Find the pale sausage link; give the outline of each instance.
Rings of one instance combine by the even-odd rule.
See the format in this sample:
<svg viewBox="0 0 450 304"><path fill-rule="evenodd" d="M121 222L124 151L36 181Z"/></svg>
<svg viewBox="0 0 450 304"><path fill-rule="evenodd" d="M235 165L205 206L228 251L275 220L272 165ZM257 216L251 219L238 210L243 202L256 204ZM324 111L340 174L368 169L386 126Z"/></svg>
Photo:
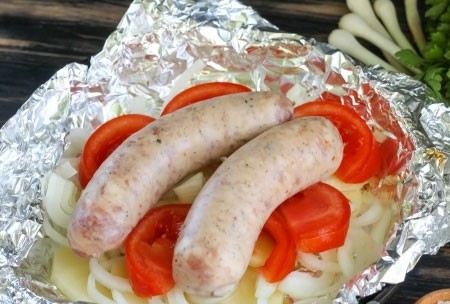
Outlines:
<svg viewBox="0 0 450 304"><path fill-rule="evenodd" d="M343 154L343 144L339 132L328 119L317 117L309 117L290 121L266 131L240 148L224 161L204 186L196 198L181 231L174 253L173 272L176 284L186 292L200 296L222 296L229 292L240 280L247 268L257 238L265 222L275 208L286 199L303 189L333 174L340 164Z"/></svg>
<svg viewBox="0 0 450 304"><path fill-rule="evenodd" d="M81 195L68 228L68 235L71 246L76 253L86 256L98 256L106 251L120 246L127 235L142 217L160 198L167 191L186 175L219 158L228 155L250 139L269 128L291 119L293 111L292 104L284 97L271 92L255 92L225 96L198 103L162 117L127 139L100 167Z"/></svg>

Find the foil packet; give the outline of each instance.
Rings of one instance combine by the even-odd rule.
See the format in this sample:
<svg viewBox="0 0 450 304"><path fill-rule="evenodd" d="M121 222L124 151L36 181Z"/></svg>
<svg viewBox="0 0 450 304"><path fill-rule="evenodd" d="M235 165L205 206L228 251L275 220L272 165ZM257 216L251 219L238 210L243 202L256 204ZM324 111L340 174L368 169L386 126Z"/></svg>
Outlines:
<svg viewBox="0 0 450 304"><path fill-rule="evenodd" d="M361 102L368 111L363 114L375 127L382 119L387 126L395 126L410 138L414 150L405 148L409 162L398 178L399 215L389 235L380 260L343 285L335 299L334 303L358 303L358 299L372 294L382 289L385 284L395 284L401 282L423 254L434 254L450 240L448 190L449 183L447 157L450 152L450 126L449 109L432 97L421 83L405 75L389 72L377 67L364 67L328 45L294 33L283 33L256 13L253 9L234 0L204 0L200 1L178 0L135 0L130 6L117 28L108 38L101 52L91 58L90 66L75 63L67 65L36 90L20 109L0 130L0 227L0 303L61 303L67 300L49 280L53 243L42 235L42 225L45 212L42 207L41 179L57 164L68 144L65 138L71 129L82 127L93 129L103 122L120 114L138 112L158 117L166 102L179 91L194 84L209 81L235 81L257 90L272 90L288 94L296 104L315 99L326 91L338 96L347 96L350 91L358 97L349 101L356 105ZM372 104L375 96L379 103ZM387 105L380 108L376 104Z"/></svg>

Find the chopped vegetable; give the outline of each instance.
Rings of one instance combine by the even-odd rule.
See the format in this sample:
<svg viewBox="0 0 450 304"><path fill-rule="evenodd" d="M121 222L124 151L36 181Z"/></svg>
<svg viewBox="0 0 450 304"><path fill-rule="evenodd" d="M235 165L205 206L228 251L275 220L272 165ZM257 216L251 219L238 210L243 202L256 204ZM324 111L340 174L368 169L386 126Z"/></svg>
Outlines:
<svg viewBox="0 0 450 304"><path fill-rule="evenodd" d="M152 117L139 114L127 114L112 119L106 122L94 131L88 139L84 147L81 157L79 167L79 180L82 187L84 188L88 183L96 171L107 157L124 141L132 134L141 129L154 120Z"/></svg>
<svg viewBox="0 0 450 304"><path fill-rule="evenodd" d="M409 29L414 39L414 43L410 42L400 27L395 5L391 0L375 0L372 6L369 0L347 0L347 5L351 13L343 16L339 23L340 30L331 31L328 42L364 63L374 65L378 64L389 70L405 72L427 84L436 98L440 99L446 103L450 103L450 44L448 38L450 34L450 0L425 0L426 10L424 17L424 30L417 5L417 0L404 0L406 18ZM355 36L367 41L377 48L383 51L384 56L389 63L375 55L356 41Z"/></svg>
<svg viewBox="0 0 450 304"><path fill-rule="evenodd" d="M296 251L295 244L289 236L289 233L287 229L287 224L282 216L276 211L274 211L266 222L263 228L263 231L269 234L273 238L275 245L268 258L260 270L266 280L271 283L280 281L282 279L293 270L296 260Z"/></svg>
<svg viewBox="0 0 450 304"><path fill-rule="evenodd" d="M281 204L278 209L285 219L291 237L300 251L316 253L338 247L344 244L349 224L351 214L350 203L348 199L338 190L327 184L320 182L309 187L293 196Z"/></svg>
<svg viewBox="0 0 450 304"><path fill-rule="evenodd" d="M171 204L152 208L141 220L128 236L125 242L125 250L126 264L131 284L134 292L139 296L145 297L165 294L175 285L172 273L172 264L173 252L180 228L188 212L190 205L184 204Z"/></svg>
<svg viewBox="0 0 450 304"><path fill-rule="evenodd" d="M181 92L171 99L165 107L161 115L162 116L168 114L188 105L201 101L220 96L231 94L248 92L252 91L248 87L239 84L227 82L211 82L197 85L189 88Z"/></svg>
<svg viewBox="0 0 450 304"><path fill-rule="evenodd" d="M343 181L349 183L359 183L368 179L378 173L381 162L379 150L371 130L366 123L353 108L338 103L333 101L318 101L303 104L295 108L295 117L316 116L322 116L327 118L336 126L340 133L344 143L344 156L340 165L335 174L338 177Z"/></svg>

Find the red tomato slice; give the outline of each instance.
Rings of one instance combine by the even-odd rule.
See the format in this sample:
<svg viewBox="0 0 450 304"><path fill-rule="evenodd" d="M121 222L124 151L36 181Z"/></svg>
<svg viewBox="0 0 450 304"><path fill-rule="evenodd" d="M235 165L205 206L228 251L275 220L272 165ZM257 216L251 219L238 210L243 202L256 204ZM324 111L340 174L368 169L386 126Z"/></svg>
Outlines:
<svg viewBox="0 0 450 304"><path fill-rule="evenodd" d="M341 246L344 244L349 224L351 214L350 203L348 199L338 190L327 184L319 182L307 188L293 196L281 204L278 209L285 219L289 233L297 247L300 251L315 253L320 252Z"/></svg>
<svg viewBox="0 0 450 304"><path fill-rule="evenodd" d="M127 114L112 119L106 122L94 131L88 139L85 145L80 159L79 170L79 180L82 187L84 188L88 183L96 171L107 157L126 139L132 134L141 129L155 119L151 117L139 114Z"/></svg>
<svg viewBox="0 0 450 304"><path fill-rule="evenodd" d="M134 292L139 296L144 297L148 297L167 293L175 284L172 274L172 261L174 248L181 226L185 219L191 205L185 204L170 204L151 209L141 220L128 236L125 242L125 253L126 265L130 282Z"/></svg>
<svg viewBox="0 0 450 304"><path fill-rule="evenodd" d="M165 115L175 111L188 105L215 97L226 95L239 93L250 92L250 88L239 84L227 82L211 82L193 86L181 92L171 99L164 109L161 115Z"/></svg>
<svg viewBox="0 0 450 304"><path fill-rule="evenodd" d="M295 244L289 236L285 220L278 211L274 211L264 225L263 230L271 236L275 243L275 245L264 265L259 269L267 281L273 283L281 280L294 269L296 258L296 251Z"/></svg>
<svg viewBox="0 0 450 304"><path fill-rule="evenodd" d="M375 157L370 158L372 152L376 152L373 146L375 142L374 137L371 130L363 119L350 107L331 101L317 101L303 104L295 108L294 117L319 116L326 117L336 126L340 133L344 143L344 157L339 167L334 174L344 182L363 182L378 172L381 160ZM369 160L376 163L368 165ZM372 167L372 171L368 170Z"/></svg>

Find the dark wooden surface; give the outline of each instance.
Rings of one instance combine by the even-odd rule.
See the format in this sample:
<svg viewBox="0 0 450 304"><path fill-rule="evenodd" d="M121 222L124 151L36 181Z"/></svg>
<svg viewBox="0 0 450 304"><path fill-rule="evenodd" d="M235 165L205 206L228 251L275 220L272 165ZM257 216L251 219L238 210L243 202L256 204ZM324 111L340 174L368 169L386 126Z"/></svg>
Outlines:
<svg viewBox="0 0 450 304"><path fill-rule="evenodd" d="M83 0L0 0L0 125L4 124L39 85L45 82L59 69L70 62L81 62L100 51L107 36L112 32L131 2L130 0L99 0L95 1ZM243 0L244 3L252 6L263 16L284 31L294 32L326 42L328 33L336 27L340 16L347 12L344 0L331 1L313 0L280 1L272 0ZM392 296L385 303L412 303L427 292L450 287L450 248L444 247L435 255L422 257L417 266L408 275L405 282L396 286ZM398 1L398 10L402 11L402 1Z"/></svg>

